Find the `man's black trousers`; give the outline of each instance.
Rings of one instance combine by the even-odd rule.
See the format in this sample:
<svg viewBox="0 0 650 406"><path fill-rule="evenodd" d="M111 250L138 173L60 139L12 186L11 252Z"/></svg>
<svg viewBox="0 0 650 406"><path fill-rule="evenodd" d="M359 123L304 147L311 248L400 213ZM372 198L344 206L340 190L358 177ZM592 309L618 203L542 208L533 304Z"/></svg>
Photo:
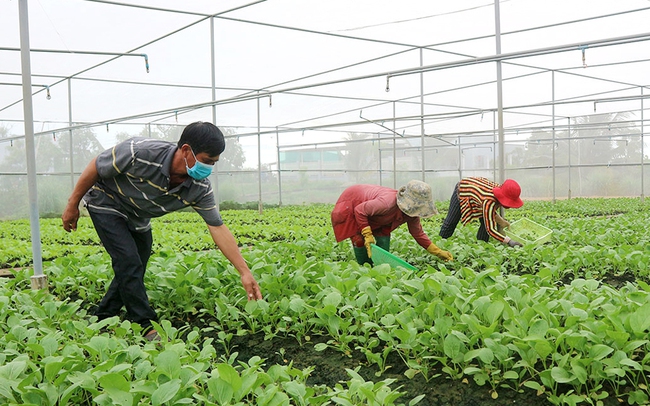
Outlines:
<svg viewBox="0 0 650 406"><path fill-rule="evenodd" d="M114 277L96 312L96 314L100 320L117 315L123 306L126 307L127 317L130 321L140 324L145 330L150 328L152 320L157 320L157 316L149 303L144 284L144 275L151 252L152 244L152 235L151 230L144 232L136 232L129 229L127 220L120 215L109 213L100 213L88 210L101 242L111 258Z"/></svg>

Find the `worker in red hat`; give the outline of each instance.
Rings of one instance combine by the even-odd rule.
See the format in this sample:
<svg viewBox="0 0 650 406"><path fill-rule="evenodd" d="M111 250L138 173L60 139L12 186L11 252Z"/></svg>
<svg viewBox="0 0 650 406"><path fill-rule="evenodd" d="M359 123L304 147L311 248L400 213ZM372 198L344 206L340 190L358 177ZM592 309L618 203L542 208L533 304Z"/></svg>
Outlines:
<svg viewBox="0 0 650 406"><path fill-rule="evenodd" d="M446 239L452 235L459 221L466 224L473 220L478 219L480 224L476 239L487 242L490 236L500 242L513 247L523 245L519 242L511 239L500 231L510 224L497 213L501 207L508 209L521 207L524 203L520 198L521 188L515 180L507 179L501 185L482 177L467 177L458 182L451 196L448 213L441 227L439 235Z"/></svg>
<svg viewBox="0 0 650 406"><path fill-rule="evenodd" d="M331 215L331 219L336 241L340 242L347 238L351 240L356 260L360 264L368 263L372 265L370 244L375 244L389 252L390 233L402 224L407 223L409 232L418 243L430 253L445 261L453 260L453 256L447 251L443 251L432 242L422 228L420 218L430 217L438 213L434 203L430 186L424 182L416 180L412 180L398 190L382 186L361 184L351 186L345 189L337 201Z"/></svg>

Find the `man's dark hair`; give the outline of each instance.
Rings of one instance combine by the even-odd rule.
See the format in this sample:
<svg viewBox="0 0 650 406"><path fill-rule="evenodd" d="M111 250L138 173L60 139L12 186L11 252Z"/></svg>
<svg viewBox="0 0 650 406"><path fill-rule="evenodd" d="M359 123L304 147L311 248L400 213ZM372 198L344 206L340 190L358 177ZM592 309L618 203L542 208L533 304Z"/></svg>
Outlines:
<svg viewBox="0 0 650 406"><path fill-rule="evenodd" d="M197 154L204 152L211 156L216 156L221 154L225 149L225 140L221 131L212 123L199 121L190 124L185 127L177 144L178 148L181 148L184 144L188 144L196 155Z"/></svg>

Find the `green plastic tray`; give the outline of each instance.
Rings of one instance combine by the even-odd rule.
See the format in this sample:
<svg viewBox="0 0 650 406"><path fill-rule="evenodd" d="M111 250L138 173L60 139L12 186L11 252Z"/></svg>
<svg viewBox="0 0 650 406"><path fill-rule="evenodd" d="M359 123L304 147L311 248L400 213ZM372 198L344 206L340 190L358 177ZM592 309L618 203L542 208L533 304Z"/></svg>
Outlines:
<svg viewBox="0 0 650 406"><path fill-rule="evenodd" d="M525 245L529 244L538 245L548 242L551 238L552 230L546 227L526 218L522 218L513 222L504 230L507 236Z"/></svg>
<svg viewBox="0 0 650 406"><path fill-rule="evenodd" d="M418 270L414 266L374 244L371 244L372 260L374 265L384 264L388 264L392 267L402 267L409 270Z"/></svg>

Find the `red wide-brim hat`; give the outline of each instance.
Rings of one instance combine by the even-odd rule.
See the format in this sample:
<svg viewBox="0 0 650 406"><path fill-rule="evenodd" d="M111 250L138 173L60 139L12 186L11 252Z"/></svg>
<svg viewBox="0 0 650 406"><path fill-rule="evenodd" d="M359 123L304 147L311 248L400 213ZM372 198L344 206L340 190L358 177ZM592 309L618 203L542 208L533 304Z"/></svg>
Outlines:
<svg viewBox="0 0 650 406"><path fill-rule="evenodd" d="M521 189L519 185L516 181L511 179L506 179L502 185L493 188L493 192L495 196L501 205L506 208L518 208L522 206L523 202L520 198Z"/></svg>

